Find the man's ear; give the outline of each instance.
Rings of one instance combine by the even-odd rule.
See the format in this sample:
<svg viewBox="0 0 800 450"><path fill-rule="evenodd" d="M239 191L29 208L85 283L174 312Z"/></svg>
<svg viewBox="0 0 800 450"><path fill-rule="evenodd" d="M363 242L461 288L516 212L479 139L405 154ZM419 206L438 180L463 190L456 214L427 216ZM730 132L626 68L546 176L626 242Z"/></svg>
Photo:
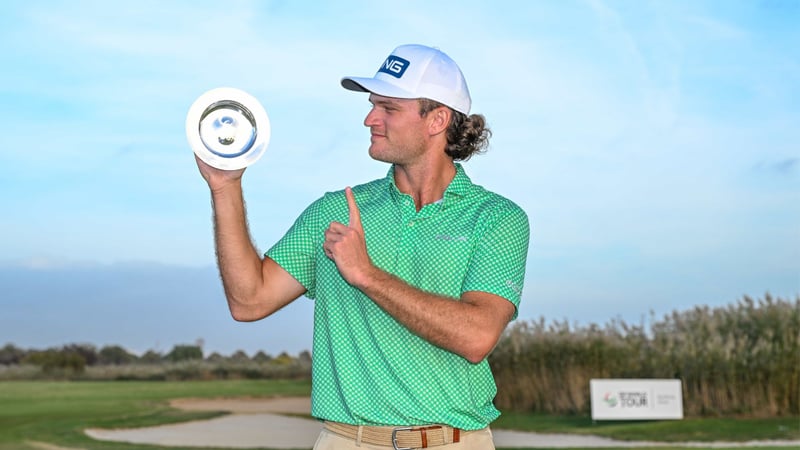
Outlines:
<svg viewBox="0 0 800 450"><path fill-rule="evenodd" d="M428 113L429 120L429 128L431 135L436 135L446 131L449 126L451 120L452 112L448 107L442 106L433 110Z"/></svg>

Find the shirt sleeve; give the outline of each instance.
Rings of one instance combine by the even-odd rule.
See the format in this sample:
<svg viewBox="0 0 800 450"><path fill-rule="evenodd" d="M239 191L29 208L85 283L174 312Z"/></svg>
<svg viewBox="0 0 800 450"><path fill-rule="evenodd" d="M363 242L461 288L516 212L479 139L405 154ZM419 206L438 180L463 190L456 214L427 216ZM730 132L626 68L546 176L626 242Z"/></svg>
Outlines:
<svg viewBox="0 0 800 450"><path fill-rule="evenodd" d="M296 220L284 236L267 251L264 255L272 259L302 284L307 290L305 296L314 299L316 294L316 253L321 247L324 234L324 227L320 228L320 220L324 197L312 203Z"/></svg>
<svg viewBox="0 0 800 450"><path fill-rule="evenodd" d="M495 212L494 217L489 220L470 263L462 287L462 292L479 291L491 293L507 299L515 306L514 318L517 317L524 280L530 233L528 217L521 208L509 202L506 206Z"/></svg>

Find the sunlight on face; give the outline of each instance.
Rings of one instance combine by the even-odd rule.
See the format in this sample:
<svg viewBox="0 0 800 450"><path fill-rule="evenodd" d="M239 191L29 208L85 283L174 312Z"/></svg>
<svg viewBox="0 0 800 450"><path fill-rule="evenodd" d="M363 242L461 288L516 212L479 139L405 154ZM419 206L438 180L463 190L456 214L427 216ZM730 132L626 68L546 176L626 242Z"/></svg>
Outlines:
<svg viewBox="0 0 800 450"><path fill-rule="evenodd" d="M364 125L370 129L371 137L371 144L368 152L372 158L380 161L397 164L408 164L417 160L426 153L426 142L425 127L427 122L419 113L419 103L417 99L398 99L371 94L369 100L372 106L364 121Z"/></svg>

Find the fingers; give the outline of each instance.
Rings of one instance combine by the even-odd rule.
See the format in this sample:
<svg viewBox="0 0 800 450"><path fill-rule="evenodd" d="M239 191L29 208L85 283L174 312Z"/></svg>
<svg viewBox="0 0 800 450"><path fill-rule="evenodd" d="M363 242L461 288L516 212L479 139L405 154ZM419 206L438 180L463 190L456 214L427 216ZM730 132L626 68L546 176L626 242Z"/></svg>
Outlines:
<svg viewBox="0 0 800 450"><path fill-rule="evenodd" d="M330 259L335 260L337 254L342 252L345 247L351 245L346 242L354 243L363 238L363 229L360 215L360 211L357 205L353 191L350 187L345 187L345 193L349 214L349 221L347 225L334 221L330 223L324 234L325 242L324 240L323 249L325 253Z"/></svg>
<svg viewBox="0 0 800 450"><path fill-rule="evenodd" d="M359 230L363 230L361 221L360 212L357 205L354 195L350 187L346 187L345 192L346 198L348 203L349 213L349 222L348 226Z"/></svg>
<svg viewBox="0 0 800 450"><path fill-rule="evenodd" d="M195 155L195 160L201 174L208 184L212 191L223 187L232 182L238 182L242 178L245 168L234 170L225 170L216 168L210 165Z"/></svg>

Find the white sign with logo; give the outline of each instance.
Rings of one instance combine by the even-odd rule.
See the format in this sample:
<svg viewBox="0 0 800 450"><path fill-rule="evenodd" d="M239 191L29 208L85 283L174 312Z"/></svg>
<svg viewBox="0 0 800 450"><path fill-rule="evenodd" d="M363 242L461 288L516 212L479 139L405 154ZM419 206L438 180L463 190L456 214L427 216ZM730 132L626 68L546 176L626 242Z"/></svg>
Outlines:
<svg viewBox="0 0 800 450"><path fill-rule="evenodd" d="M591 379L590 384L592 420L641 420L664 419L683 419L683 411L681 381L670 379Z"/></svg>

